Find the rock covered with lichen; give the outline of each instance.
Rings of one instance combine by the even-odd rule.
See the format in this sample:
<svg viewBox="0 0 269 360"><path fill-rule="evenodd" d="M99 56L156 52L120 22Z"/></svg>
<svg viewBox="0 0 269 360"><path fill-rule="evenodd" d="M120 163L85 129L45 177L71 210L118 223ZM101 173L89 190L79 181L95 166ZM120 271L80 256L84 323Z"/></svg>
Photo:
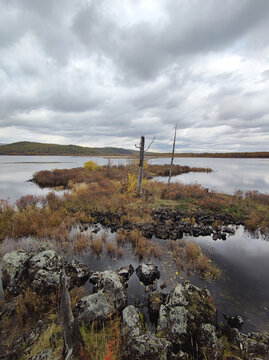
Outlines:
<svg viewBox="0 0 269 360"><path fill-rule="evenodd" d="M77 323L94 323L99 326L100 326L112 318L127 305L126 281L126 277L121 276L117 272L109 270L93 273L90 277L90 282L94 284L93 290L93 294L83 297L77 304L75 308L75 315Z"/></svg>
<svg viewBox="0 0 269 360"><path fill-rule="evenodd" d="M36 252L28 252L21 250L10 252L4 255L2 262L2 282L5 293L8 297L16 296L25 292L27 288L39 294L48 294L57 291L60 285L60 281L63 265L69 278L69 286L70 288L84 284L89 277L90 273L89 266L85 264L81 264L76 261L66 262L53 250L48 249Z"/></svg>
<svg viewBox="0 0 269 360"><path fill-rule="evenodd" d="M19 294L21 288L25 286L25 282L27 275L27 270L29 266L29 261L31 257L31 253L20 250L18 251L13 251L8 253L4 255L2 262L2 282L3 288L8 294L17 295Z"/></svg>
<svg viewBox="0 0 269 360"><path fill-rule="evenodd" d="M122 317L122 329L123 347L122 360L130 360L128 359L136 360L147 359L151 360L160 359L170 359L171 348L172 344L168 341L166 339L157 337L157 335L147 330L144 321L143 315L139 311L139 310L132 305L130 305L123 310Z"/></svg>

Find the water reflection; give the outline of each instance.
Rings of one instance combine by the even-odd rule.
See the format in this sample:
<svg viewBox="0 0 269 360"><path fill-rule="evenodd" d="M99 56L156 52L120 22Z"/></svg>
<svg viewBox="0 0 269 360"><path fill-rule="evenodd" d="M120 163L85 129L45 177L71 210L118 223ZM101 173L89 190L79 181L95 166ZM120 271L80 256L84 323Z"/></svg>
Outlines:
<svg viewBox="0 0 269 360"><path fill-rule="evenodd" d="M171 181L179 181L187 184L196 183L200 184L204 187L212 189L217 191L231 194L239 189L244 191L249 190L257 190L265 193L269 191L269 159L226 159L204 158L175 158L175 164L186 165L196 167L210 167L215 171L211 173L188 173L173 177ZM169 163L169 159L155 159L150 161L153 164L165 164ZM162 180L159 176L157 180Z"/></svg>
<svg viewBox="0 0 269 360"><path fill-rule="evenodd" d="M166 283L167 287L162 292L169 292L176 284L188 279L198 286L209 288L221 320L222 313L233 315L241 315L245 322L243 331L269 331L269 246L269 242L259 238L254 239L240 226L236 231L235 235L228 237L226 241L219 240L215 241L210 237L185 237L184 241L193 241L199 244L222 270L222 275L220 279L209 282L194 275L189 274L178 269L170 256L167 241L156 238L152 239L165 249L160 260L156 259L150 259L161 269L161 277L158 284L159 291L161 283ZM61 247L55 242L57 252L69 260L76 259L83 263L87 263L92 271L116 270L131 263L135 269L140 263L139 259L135 256L129 243L125 243L123 256L116 258L109 256L106 250L98 257L88 248L81 252L76 254ZM142 312L148 318L146 310L147 298L144 287L134 273L130 279L128 290L128 304L142 304ZM7 240L2 243L2 253L21 248L28 250L42 246L42 242L29 238L15 241ZM107 240L115 242L115 234L107 231ZM93 289L89 281L86 285L87 293ZM1 281L0 283L0 297L1 295ZM98 235L104 231L102 228Z"/></svg>

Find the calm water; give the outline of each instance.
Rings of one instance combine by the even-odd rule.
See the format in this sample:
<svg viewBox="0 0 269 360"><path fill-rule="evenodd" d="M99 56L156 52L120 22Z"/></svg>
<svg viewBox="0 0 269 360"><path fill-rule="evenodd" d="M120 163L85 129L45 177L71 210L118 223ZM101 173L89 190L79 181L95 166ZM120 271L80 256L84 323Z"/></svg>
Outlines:
<svg viewBox="0 0 269 360"><path fill-rule="evenodd" d="M220 192L231 193L239 189L244 190L257 190L261 192L269 192L269 159L221 159L199 158L176 158L174 164L205 167L209 167L213 169L214 173L190 173L181 175L174 177L172 181L180 181L187 184L196 182L207 188L213 189ZM57 156L0 156L0 199L8 199L15 200L23 195L30 194L36 195L48 193L47 189L40 189L33 183L27 182L36 171L44 170L69 168L81 166L87 161L92 160L101 165L107 164L108 159L103 157L79 157ZM148 160L153 164L161 164L170 163L170 159L163 158ZM111 164L124 164L130 160L122 158L120 159L111 159ZM162 177L158 179L164 180Z"/></svg>
<svg viewBox="0 0 269 360"><path fill-rule="evenodd" d="M220 279L209 282L198 277L178 270L171 258L167 241L156 238L152 239L164 248L161 260L151 259L161 270L161 277L159 281L159 285L165 282L167 286L163 291L167 293L178 283L188 279L197 286L209 288L217 308L220 320L222 320L222 313L233 315L241 315L245 322L243 331L269 331L269 247L269 243L259 238L253 238L247 234L241 225L236 231L235 235L229 236L226 241L219 240L215 241L209 236L194 238L185 236L184 240L197 242L201 247L214 261L222 271L222 275ZM105 250L101 257L95 257L87 247L81 254L74 254L71 250L58 248L56 243L56 251L70 260L75 258L81 262L88 264L93 271L115 270L130 264L135 268L139 265L139 261L132 252L130 244L126 243L123 257L112 259ZM148 320L147 305L147 295L135 272L130 278L127 292L129 304L144 304L142 311ZM8 240L2 243L2 252L5 253L14 249L22 248L26 250L40 246L40 241L29 238L15 241ZM106 229L107 236L109 241L115 241L115 235ZM85 285L87 292L91 292L92 286L88 281ZM0 298L1 296L1 280L0 282ZM101 229L101 233L105 230Z"/></svg>

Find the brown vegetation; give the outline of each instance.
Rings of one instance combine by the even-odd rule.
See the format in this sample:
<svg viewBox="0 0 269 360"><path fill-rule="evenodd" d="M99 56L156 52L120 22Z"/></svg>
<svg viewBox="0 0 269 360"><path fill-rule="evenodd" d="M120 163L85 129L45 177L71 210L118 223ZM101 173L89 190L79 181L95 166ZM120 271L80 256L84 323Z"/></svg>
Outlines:
<svg viewBox="0 0 269 360"><path fill-rule="evenodd" d="M193 242L175 241L170 241L169 245L172 252L172 258L176 264L179 270L185 270L189 272L194 272L205 278L215 279L219 277L221 273L219 269L216 266L206 255L202 253L200 246Z"/></svg>

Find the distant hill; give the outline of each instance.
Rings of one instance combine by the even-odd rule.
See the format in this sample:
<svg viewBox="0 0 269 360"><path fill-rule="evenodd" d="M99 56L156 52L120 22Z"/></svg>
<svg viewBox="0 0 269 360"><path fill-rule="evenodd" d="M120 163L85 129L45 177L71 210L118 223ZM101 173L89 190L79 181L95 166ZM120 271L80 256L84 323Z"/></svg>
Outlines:
<svg viewBox="0 0 269 360"><path fill-rule="evenodd" d="M93 148L74 145L62 145L32 142L28 142L17 142L16 143L0 145L0 155L51 155L74 156L100 156L111 155L115 156L126 155L133 155L138 154L138 151L128 149L112 147ZM218 158L269 158L269 152L241 152L219 153L210 153L176 153L174 157L195 157ZM147 156L154 157L170 157L172 153L159 153L147 152Z"/></svg>
<svg viewBox="0 0 269 360"><path fill-rule="evenodd" d="M0 155L51 155L74 156L81 156L85 155L87 156L110 155L133 155L137 153L137 151L120 148L111 147L95 148L85 147L74 145L62 145L52 144L33 142L28 142L18 142L4 145L0 145Z"/></svg>

